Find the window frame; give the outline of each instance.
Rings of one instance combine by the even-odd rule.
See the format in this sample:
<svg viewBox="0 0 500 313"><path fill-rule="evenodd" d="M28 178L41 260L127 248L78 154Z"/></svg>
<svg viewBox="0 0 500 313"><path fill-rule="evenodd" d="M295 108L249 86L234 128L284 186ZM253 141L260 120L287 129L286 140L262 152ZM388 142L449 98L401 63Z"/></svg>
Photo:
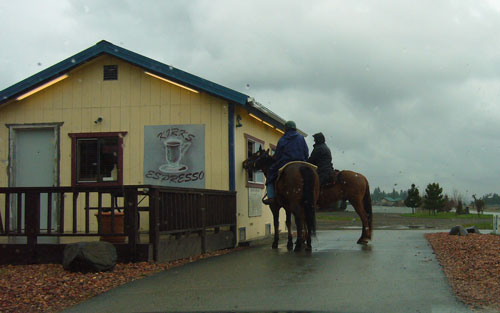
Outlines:
<svg viewBox="0 0 500 313"><path fill-rule="evenodd" d="M265 145L265 141L262 140L246 133L244 134L245 140L245 155L247 159L248 155L248 142L251 141L251 142L261 144L261 145L264 150ZM265 187L265 179L264 174L262 174L264 178L264 182L260 183L261 182L250 181L249 178L249 173L247 169L245 172L246 187L249 188L257 188L264 189Z"/></svg>
<svg viewBox="0 0 500 313"><path fill-rule="evenodd" d="M127 133L125 130L120 132L106 132L84 133L69 133L68 136L72 139L71 158L71 180L72 186L119 186L123 185L123 138ZM79 139L92 139L109 138L112 137L116 137L118 140L118 166L117 181L87 182L79 182L77 179L78 174L77 173L77 147Z"/></svg>

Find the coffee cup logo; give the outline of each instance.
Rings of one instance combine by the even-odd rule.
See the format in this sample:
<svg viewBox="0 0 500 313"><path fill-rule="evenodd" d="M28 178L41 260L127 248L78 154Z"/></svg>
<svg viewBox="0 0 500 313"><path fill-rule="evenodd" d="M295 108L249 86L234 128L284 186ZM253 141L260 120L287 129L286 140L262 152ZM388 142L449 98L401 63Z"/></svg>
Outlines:
<svg viewBox="0 0 500 313"><path fill-rule="evenodd" d="M175 138L170 138L163 141L163 144L165 148L165 156L166 164L160 165L159 170L165 173L180 173L185 171L189 168L185 165L181 164L184 155L191 145L191 142L185 142L182 140Z"/></svg>

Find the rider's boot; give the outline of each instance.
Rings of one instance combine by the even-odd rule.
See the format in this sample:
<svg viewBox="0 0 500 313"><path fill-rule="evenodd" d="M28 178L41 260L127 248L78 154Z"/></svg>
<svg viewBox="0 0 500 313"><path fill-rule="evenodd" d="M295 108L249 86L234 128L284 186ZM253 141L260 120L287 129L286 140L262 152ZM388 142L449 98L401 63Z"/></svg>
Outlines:
<svg viewBox="0 0 500 313"><path fill-rule="evenodd" d="M273 204L274 200L274 198L265 198L267 199L262 199L262 202L267 205L269 205Z"/></svg>

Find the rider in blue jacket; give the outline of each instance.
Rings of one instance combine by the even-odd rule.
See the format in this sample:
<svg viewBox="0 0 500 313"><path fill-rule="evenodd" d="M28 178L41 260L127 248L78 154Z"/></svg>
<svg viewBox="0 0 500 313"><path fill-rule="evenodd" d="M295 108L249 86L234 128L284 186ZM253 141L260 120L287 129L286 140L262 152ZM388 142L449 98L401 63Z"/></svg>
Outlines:
<svg viewBox="0 0 500 313"><path fill-rule="evenodd" d="M275 196L274 189L274 185L278 174L278 170L287 163L293 161L307 161L309 154L307 145L303 136L296 131L296 124L292 121L287 121L285 124L285 134L279 139L274 157L276 162L269 168L266 179L267 197L269 198L263 200L263 203L268 205L272 203Z"/></svg>

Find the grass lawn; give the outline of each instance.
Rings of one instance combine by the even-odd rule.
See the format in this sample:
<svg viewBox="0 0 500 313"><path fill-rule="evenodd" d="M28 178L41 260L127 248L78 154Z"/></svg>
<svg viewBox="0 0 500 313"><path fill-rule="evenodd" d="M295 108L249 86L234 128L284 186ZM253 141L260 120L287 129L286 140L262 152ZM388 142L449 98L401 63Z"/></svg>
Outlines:
<svg viewBox="0 0 500 313"><path fill-rule="evenodd" d="M472 224L463 224L462 226L466 228L473 226L475 226L479 229L493 229L493 223L492 221L490 222L484 222Z"/></svg>
<svg viewBox="0 0 500 313"><path fill-rule="evenodd" d="M492 215L488 214L482 214L480 217L476 214L468 214L458 215L452 212L440 212L433 215L426 212L421 212L413 214L401 214L401 216L406 217L422 218L435 219L459 219L478 220L478 222L472 223L466 223L461 226L468 227L475 226L480 229L493 229L493 224Z"/></svg>
<svg viewBox="0 0 500 313"><path fill-rule="evenodd" d="M447 219L481 219L490 220L492 219L492 215L488 214L481 214L481 217L476 214L466 214L458 215L452 212L439 212L435 214L430 214L426 212L420 212L415 214L409 213L401 214L401 216L405 217L426 218Z"/></svg>

